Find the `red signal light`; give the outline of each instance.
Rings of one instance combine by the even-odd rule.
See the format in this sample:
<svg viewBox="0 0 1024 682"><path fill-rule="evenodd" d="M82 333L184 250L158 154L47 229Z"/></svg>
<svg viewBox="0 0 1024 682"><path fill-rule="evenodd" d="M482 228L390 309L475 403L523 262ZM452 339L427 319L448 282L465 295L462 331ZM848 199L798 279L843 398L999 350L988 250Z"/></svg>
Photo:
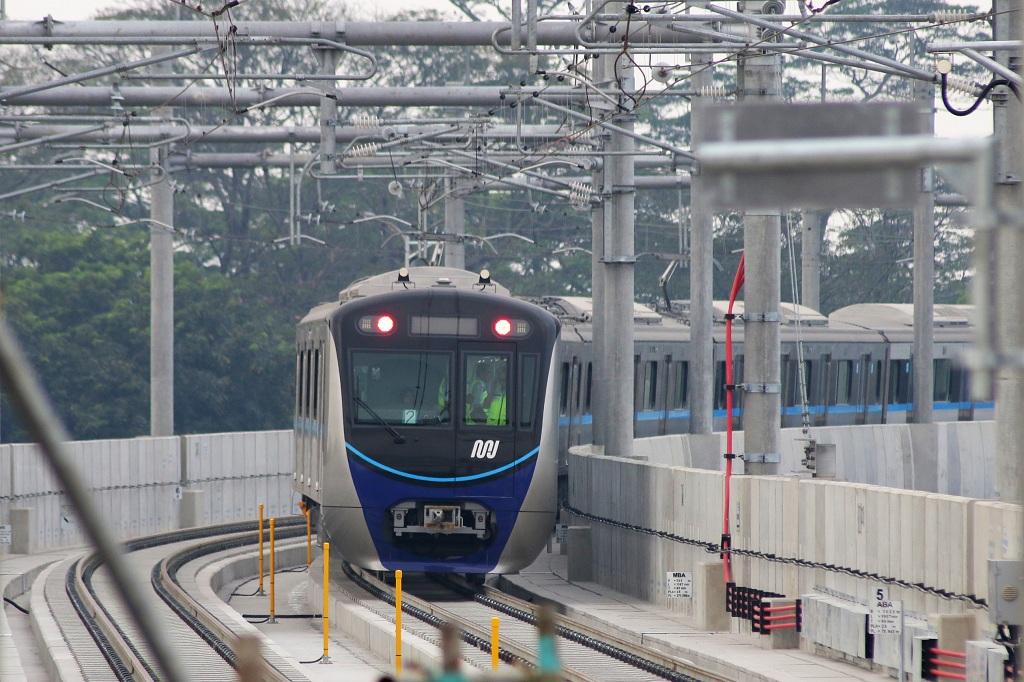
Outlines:
<svg viewBox="0 0 1024 682"><path fill-rule="evenodd" d="M395 321L390 315L382 315L376 319L375 326L378 333L387 335L395 329Z"/></svg>
<svg viewBox="0 0 1024 682"><path fill-rule="evenodd" d="M502 337L508 336L512 331L512 324L510 320L504 318L500 318L494 322L493 328L495 335Z"/></svg>

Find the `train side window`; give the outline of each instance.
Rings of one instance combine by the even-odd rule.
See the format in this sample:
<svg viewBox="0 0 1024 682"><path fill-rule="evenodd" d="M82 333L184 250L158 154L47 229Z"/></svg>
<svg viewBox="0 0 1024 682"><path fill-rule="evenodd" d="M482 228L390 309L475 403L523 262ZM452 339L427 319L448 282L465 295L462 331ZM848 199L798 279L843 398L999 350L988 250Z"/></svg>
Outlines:
<svg viewBox="0 0 1024 682"><path fill-rule="evenodd" d="M639 412L643 406L643 378L641 374L641 355L634 355L634 364L633 368L634 380L634 412Z"/></svg>
<svg viewBox="0 0 1024 682"><path fill-rule="evenodd" d="M310 416L310 397L311 375L311 352L307 350L303 352L304 360L304 379L303 402L303 416L307 418Z"/></svg>
<svg viewBox="0 0 1024 682"><path fill-rule="evenodd" d="M561 365L560 398L560 413L563 415L567 414L567 410L569 402L570 370L570 364L564 361Z"/></svg>
<svg viewBox="0 0 1024 682"><path fill-rule="evenodd" d="M301 403L302 387L302 354L301 351L296 353L295 374L295 414L297 419L301 417L301 411L302 407Z"/></svg>
<svg viewBox="0 0 1024 682"><path fill-rule="evenodd" d="M593 379L593 362L587 362L586 383L586 394L585 409L588 414L591 410L591 402Z"/></svg>
<svg viewBox="0 0 1024 682"><path fill-rule="evenodd" d="M575 397L574 402L575 412L579 412L582 396L582 364L574 362L573 367L575 375L574 388L574 393Z"/></svg>
<svg viewBox="0 0 1024 682"><path fill-rule="evenodd" d="M687 404L688 374L688 362L684 361L676 361L674 364L675 368L674 381L671 406L672 409L681 409Z"/></svg>
<svg viewBox="0 0 1024 682"><path fill-rule="evenodd" d="M654 409L657 404L657 379L658 365L657 361L646 361L644 371L644 385L643 390L645 409Z"/></svg>
<svg viewBox="0 0 1024 682"><path fill-rule="evenodd" d="M889 388L889 404L906 404L910 402L911 370L911 362L908 360L891 360L890 365Z"/></svg>
<svg viewBox="0 0 1024 682"><path fill-rule="evenodd" d="M952 396L953 390L951 381L953 377L952 364L949 359L934 359L934 377L933 400L937 402L947 402L952 400Z"/></svg>
<svg viewBox="0 0 1024 682"><path fill-rule="evenodd" d="M531 429L534 423L536 408L538 385L538 366L539 356L534 354L519 355L519 364L520 368L519 377L519 407L518 414L520 429Z"/></svg>
<svg viewBox="0 0 1024 682"><path fill-rule="evenodd" d="M725 404L725 361L720 361L715 364L715 408L724 408Z"/></svg>
<svg viewBox="0 0 1024 682"><path fill-rule="evenodd" d="M853 383L853 361L847 360L836 361L835 404L849 404L851 399Z"/></svg>
<svg viewBox="0 0 1024 682"><path fill-rule="evenodd" d="M883 393L884 384L883 379L883 361L879 360L873 363L874 367L874 385L873 404L881 404Z"/></svg>
<svg viewBox="0 0 1024 682"><path fill-rule="evenodd" d="M319 420L319 400L320 378L320 351L318 347L313 353L313 371L312 375L313 379L312 392L312 405L311 414L313 419Z"/></svg>

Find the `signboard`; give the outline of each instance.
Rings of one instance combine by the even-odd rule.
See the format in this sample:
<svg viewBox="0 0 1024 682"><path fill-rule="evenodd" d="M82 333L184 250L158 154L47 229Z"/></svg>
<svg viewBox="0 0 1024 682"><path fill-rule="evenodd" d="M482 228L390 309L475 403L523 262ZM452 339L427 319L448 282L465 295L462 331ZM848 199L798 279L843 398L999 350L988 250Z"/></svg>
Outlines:
<svg viewBox="0 0 1024 682"><path fill-rule="evenodd" d="M557 524L555 533L556 539L560 544L565 542L566 538L568 525L566 524Z"/></svg>
<svg viewBox="0 0 1024 682"><path fill-rule="evenodd" d="M9 524L0 524L0 545L8 545L12 544L12 526Z"/></svg>
<svg viewBox="0 0 1024 682"><path fill-rule="evenodd" d="M679 597L688 598L692 596L692 578L689 573L677 571L668 571L666 574L666 596L675 598Z"/></svg>
<svg viewBox="0 0 1024 682"><path fill-rule="evenodd" d="M918 198L921 187L921 166L887 163L875 167L857 166L833 168L825 172L808 164L794 165L783 170L752 169L728 171L701 169L705 199L716 210L800 208L842 208L911 207ZM796 104L777 102L705 105L695 120L694 147L700 163L702 146L709 143L773 143L782 148L790 141L816 139L826 148L830 139L912 135L922 133L919 105L911 103L853 103L839 102Z"/></svg>
<svg viewBox="0 0 1024 682"><path fill-rule="evenodd" d="M894 601L889 598L888 589L884 588L875 589L875 598L870 610L869 633L873 635L892 635L901 634L903 622L903 609L901 601Z"/></svg>

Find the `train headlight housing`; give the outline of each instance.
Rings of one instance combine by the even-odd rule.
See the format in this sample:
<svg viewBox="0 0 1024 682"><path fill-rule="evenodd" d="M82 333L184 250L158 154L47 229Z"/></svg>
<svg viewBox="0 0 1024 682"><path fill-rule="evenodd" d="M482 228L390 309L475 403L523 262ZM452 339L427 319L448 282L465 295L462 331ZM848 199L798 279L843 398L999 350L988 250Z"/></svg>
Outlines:
<svg viewBox="0 0 1024 682"><path fill-rule="evenodd" d="M511 319L502 317L495 320L492 325L492 330L495 336L502 338L512 337L515 338L521 338L527 336L530 332L530 324L526 320L516 319Z"/></svg>
<svg viewBox="0 0 1024 682"><path fill-rule="evenodd" d="M359 319L358 327L361 332L368 334L374 334L384 336L392 334L395 330L397 325L395 318L388 314L378 314L380 315L365 316Z"/></svg>

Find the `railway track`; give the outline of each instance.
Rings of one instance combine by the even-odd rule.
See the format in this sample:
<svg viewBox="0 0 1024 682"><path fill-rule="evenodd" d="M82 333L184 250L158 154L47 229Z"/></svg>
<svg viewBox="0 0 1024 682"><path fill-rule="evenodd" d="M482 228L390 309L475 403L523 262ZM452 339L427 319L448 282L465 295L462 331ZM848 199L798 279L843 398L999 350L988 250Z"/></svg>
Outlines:
<svg viewBox="0 0 1024 682"><path fill-rule="evenodd" d="M128 542L126 548L137 573L149 576L151 590L146 607L157 612L189 680L221 680L233 678L236 663L231 644L240 633L216 617L192 595L197 567L189 565L197 559L253 544L256 540L256 522L245 522L171 532ZM89 555L72 562L62 577L66 596L81 622L61 624L87 680L111 680L111 675L120 682L148 682L159 678L152 656L140 638L95 555ZM307 679L304 675L282 658L271 652L265 652L264 679L279 682ZM283 540L304 534L304 519L294 517L279 521L277 537ZM93 643L98 656L90 652L88 639Z"/></svg>
<svg viewBox="0 0 1024 682"><path fill-rule="evenodd" d="M490 652L490 620L497 615L512 616L501 621L500 658L507 663L535 666L538 636L536 625L541 607L492 588L481 588L453 579L422 576L406 576L402 610L431 628L438 628L446 622L458 627L462 640L478 651L469 650L467 658L480 658L481 652ZM563 678L572 682L594 682L612 680L624 682L666 680L674 682L723 681L727 679L689 662L668 656L651 648L628 641L563 615L553 614ZM345 563L345 576L363 590L391 605L395 602L394 588L374 575Z"/></svg>

